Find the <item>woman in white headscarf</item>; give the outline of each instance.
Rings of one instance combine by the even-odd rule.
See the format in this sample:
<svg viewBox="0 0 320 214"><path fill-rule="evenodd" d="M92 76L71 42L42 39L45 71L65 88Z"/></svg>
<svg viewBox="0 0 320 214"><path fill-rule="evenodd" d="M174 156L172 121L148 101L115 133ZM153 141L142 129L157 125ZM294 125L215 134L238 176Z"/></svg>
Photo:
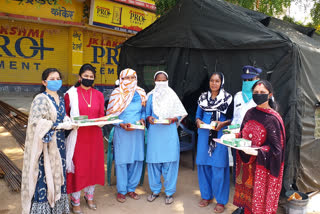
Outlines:
<svg viewBox="0 0 320 214"><path fill-rule="evenodd" d="M180 153L179 138L177 130L177 125L187 114L187 113L181 102L176 94L168 85L168 76L166 72L162 71L158 71L154 76L155 84L155 88L148 94L148 98L146 110L147 121L148 121L150 125L148 130L147 147L147 153L148 173L149 183L152 194L148 196L148 201L152 202L158 197L162 187L161 180L161 174L163 175L166 198L165 203L170 205L173 201L172 195L175 193L179 166L179 155ZM155 123L158 120L167 120L169 123L159 124Z"/></svg>
<svg viewBox="0 0 320 214"><path fill-rule="evenodd" d="M119 125L115 126L114 137L114 142L115 164L117 175L117 200L122 203L126 201L126 195L136 200L140 198L138 194L134 193L139 182L142 172L144 157L144 130L133 129L129 126L136 123L145 124L145 114L146 94L144 90L137 86L137 76L135 71L129 68L121 71L119 81L119 87L115 89L112 93L108 104L107 115L112 115L117 116L124 122Z"/></svg>

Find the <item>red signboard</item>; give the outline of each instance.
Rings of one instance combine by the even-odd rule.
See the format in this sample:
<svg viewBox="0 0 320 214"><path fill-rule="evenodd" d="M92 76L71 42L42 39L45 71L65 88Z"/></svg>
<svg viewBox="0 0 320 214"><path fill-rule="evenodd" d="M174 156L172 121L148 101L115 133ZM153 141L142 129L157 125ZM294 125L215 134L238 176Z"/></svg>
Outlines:
<svg viewBox="0 0 320 214"><path fill-rule="evenodd" d="M114 1L123 3L133 5L139 7L144 8L155 11L156 9L156 7L153 1L151 0L114 0Z"/></svg>

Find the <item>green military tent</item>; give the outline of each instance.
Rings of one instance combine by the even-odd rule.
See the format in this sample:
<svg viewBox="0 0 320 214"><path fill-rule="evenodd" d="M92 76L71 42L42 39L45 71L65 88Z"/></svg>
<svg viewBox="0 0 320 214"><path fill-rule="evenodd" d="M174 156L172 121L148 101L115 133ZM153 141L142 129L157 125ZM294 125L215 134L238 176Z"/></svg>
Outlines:
<svg viewBox="0 0 320 214"><path fill-rule="evenodd" d="M118 71L128 67L132 68L138 72L138 84L148 91L152 89L153 73L159 70L165 70L169 75L169 85L174 89L185 105L192 120L194 116L198 98L201 92L208 89L208 76L215 71L222 71L226 78L225 89L233 94L242 89L240 76L244 65L254 65L263 69L262 79L267 79L272 82L275 89L275 97L280 105L280 112L285 122L287 138L284 183L284 188L288 190L294 188L307 192L320 189L320 109L319 105L320 95L320 40L312 38L314 30L285 22L268 16L233 5L222 0L181 0L175 7L148 27L122 44L121 49Z"/></svg>

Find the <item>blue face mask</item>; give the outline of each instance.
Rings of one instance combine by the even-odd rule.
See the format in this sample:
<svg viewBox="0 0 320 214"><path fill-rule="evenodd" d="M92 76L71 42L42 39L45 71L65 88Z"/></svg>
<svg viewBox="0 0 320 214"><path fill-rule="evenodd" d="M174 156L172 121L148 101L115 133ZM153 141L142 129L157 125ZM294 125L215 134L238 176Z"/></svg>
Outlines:
<svg viewBox="0 0 320 214"><path fill-rule="evenodd" d="M254 80L252 81L243 81L242 86L242 95L245 102L245 103L249 102L252 98L252 89L253 85L259 80Z"/></svg>
<svg viewBox="0 0 320 214"><path fill-rule="evenodd" d="M46 81L47 83L47 89L49 89L51 91L57 91L61 88L62 84L62 80L48 80Z"/></svg>

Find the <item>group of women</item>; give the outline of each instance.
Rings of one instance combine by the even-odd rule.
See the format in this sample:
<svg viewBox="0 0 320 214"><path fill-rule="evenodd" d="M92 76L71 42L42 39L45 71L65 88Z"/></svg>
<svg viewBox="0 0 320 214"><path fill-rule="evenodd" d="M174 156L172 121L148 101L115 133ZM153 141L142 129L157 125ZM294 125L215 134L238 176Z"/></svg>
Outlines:
<svg viewBox="0 0 320 214"><path fill-rule="evenodd" d="M84 189L84 198L88 207L94 210L98 208L94 200L95 184L104 185L105 178L103 138L101 128L97 126L79 127L72 124L70 117L85 115L90 119L104 116L104 98L102 93L92 87L95 79L95 68L89 64L84 64L80 69L78 82L61 97L57 92L62 86L62 75L57 69L51 68L45 70L42 75L42 85L40 93L36 95L32 103L28 122L22 178L22 213L69 213L68 193L70 196L72 213L83 213L80 206L80 193ZM148 175L151 192L147 199L150 203L159 197L162 188L161 177L163 175L165 192L165 204L171 204L176 190L180 155L177 127L187 113L176 93L168 85L168 74L162 70L154 74L155 88L147 94L143 89L137 86L137 73L131 69L124 69L119 76L119 85L111 94L106 114L117 116L124 122L115 125L114 138L114 156L117 179L117 201L125 203L127 196L137 201L140 197L135 191L142 173L144 157L145 130L134 129L132 124L147 126L147 142L146 161L148 165ZM282 178L285 136L282 119L274 109L273 92L269 82L262 80L253 85L253 94L257 94L260 102L257 107L249 110L241 126L240 136L251 140L253 145L261 148L257 150L248 148L237 153L236 187L234 197L234 204L242 208L245 213L276 213ZM233 113L232 106L232 96L224 90L224 75L218 72L211 75L208 90L199 97L196 118L198 133L197 160L199 185L201 194L200 207L208 206L215 196L217 203L213 212L222 213L229 199L229 171L228 148L213 139L222 137L222 130L231 123ZM201 123L217 122L215 130L199 129ZM64 130L71 130L66 138Z"/></svg>

